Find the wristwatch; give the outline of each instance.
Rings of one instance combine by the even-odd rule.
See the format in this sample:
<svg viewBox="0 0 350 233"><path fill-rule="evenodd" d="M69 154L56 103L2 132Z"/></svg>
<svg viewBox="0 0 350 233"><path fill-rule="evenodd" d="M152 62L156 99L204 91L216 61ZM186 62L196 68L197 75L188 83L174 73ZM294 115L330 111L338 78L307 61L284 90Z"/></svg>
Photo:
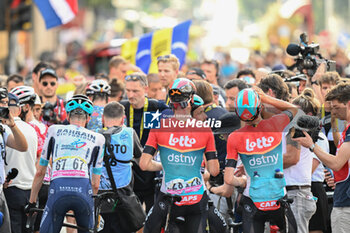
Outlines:
<svg viewBox="0 0 350 233"><path fill-rule="evenodd" d="M309 149L312 153L313 151L314 153L315 144L312 144L311 148L310 146Z"/></svg>

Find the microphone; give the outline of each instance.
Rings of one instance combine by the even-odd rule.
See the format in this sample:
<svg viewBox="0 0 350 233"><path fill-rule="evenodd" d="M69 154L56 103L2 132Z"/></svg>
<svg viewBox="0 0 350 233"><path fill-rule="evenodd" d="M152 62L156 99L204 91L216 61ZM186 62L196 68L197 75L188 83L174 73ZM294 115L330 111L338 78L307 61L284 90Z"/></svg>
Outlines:
<svg viewBox="0 0 350 233"><path fill-rule="evenodd" d="M6 181L7 183L11 181L9 180L15 179L18 174L18 169L14 168L13 168L11 169L10 169L6 177Z"/></svg>
<svg viewBox="0 0 350 233"><path fill-rule="evenodd" d="M301 51L301 49L299 45L292 43L290 44L289 44L286 50L287 53L292 56L297 56Z"/></svg>

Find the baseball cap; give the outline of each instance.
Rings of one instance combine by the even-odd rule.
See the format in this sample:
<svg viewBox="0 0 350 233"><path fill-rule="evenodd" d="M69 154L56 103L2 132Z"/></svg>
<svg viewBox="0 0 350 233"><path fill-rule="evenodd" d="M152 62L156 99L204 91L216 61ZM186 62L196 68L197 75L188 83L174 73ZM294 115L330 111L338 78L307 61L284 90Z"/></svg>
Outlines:
<svg viewBox="0 0 350 233"><path fill-rule="evenodd" d="M17 96L12 93L8 93L8 97L9 101L8 106L20 106L19 100ZM15 101L15 103L11 103L14 101Z"/></svg>
<svg viewBox="0 0 350 233"><path fill-rule="evenodd" d="M186 74L194 74L202 78L202 79L206 79L206 76L203 70L199 68L190 68Z"/></svg>
<svg viewBox="0 0 350 233"><path fill-rule="evenodd" d="M241 122L239 118L235 113L229 112L221 116L219 119L221 122L221 127L219 128L215 128L213 131L214 134L229 134L234 131L240 128L241 126Z"/></svg>
<svg viewBox="0 0 350 233"><path fill-rule="evenodd" d="M50 68L47 68L45 69L40 72L39 81L41 80L44 75L50 75L55 78L58 79L58 77L55 71L56 70L54 70Z"/></svg>

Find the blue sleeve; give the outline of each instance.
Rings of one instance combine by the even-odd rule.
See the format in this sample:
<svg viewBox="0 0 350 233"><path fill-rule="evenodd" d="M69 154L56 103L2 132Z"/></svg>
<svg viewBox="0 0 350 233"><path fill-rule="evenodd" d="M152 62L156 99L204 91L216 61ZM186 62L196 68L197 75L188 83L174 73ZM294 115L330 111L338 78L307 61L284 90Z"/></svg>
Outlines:
<svg viewBox="0 0 350 233"><path fill-rule="evenodd" d="M344 142L349 142L350 140L350 128L349 126L346 132Z"/></svg>

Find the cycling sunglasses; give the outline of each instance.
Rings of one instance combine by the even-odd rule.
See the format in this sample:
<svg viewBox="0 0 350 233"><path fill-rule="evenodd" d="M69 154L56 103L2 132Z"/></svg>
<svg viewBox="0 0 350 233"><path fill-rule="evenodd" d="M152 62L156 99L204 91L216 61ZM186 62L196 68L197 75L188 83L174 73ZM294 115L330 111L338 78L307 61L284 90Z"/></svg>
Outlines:
<svg viewBox="0 0 350 233"><path fill-rule="evenodd" d="M157 57L157 61L167 60L171 58L171 55L162 55L164 56L159 56Z"/></svg>
<svg viewBox="0 0 350 233"><path fill-rule="evenodd" d="M146 84L146 82L145 78L139 75L129 75L125 77L125 81L139 81L143 83L144 84Z"/></svg>
<svg viewBox="0 0 350 233"><path fill-rule="evenodd" d="M49 85L50 84L52 86L54 86L58 83L56 82L48 82L44 81L43 83L42 81L42 85L45 87Z"/></svg>

